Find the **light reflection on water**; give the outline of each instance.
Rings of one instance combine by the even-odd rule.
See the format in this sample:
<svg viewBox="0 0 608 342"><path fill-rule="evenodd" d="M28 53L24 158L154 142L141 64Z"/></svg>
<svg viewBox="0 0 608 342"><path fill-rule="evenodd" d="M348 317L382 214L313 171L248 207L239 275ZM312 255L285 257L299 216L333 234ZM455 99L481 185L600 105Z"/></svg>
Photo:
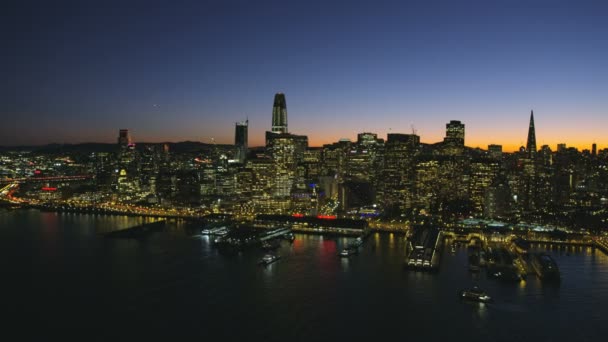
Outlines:
<svg viewBox="0 0 608 342"><path fill-rule="evenodd" d="M294 243L283 241L277 252L282 259L265 267L257 263L266 252L255 248L235 255L220 254L209 237L200 235L200 227L182 222L170 224L166 232L156 234L142 241L99 238L98 232L141 223L139 219L120 217L104 217L16 211L1 213L0 248L5 254L3 264L13 282L6 282L12 295L5 307L18 319L27 319L47 334L71 328L66 322L97 331L101 338L112 339L119 332L142 339L178 329L189 336L235 339L295 340L352 339L393 336L395 329L406 330L408 339L446 340L476 332L469 340L508 340L516 338L546 340L570 339L583 340L597 338L604 326L602 317L608 315L603 299L608 297L608 257L599 251L584 247L533 246L537 250L548 251L559 264L563 282L554 286L542 282L533 275L519 283L504 283L487 278L484 271L473 275L467 270L467 246L459 246L453 255L446 246L438 274L404 271L405 243L402 235L374 233L353 257L341 258L337 255L353 238L296 234ZM464 303L457 296L457 291L478 284L496 300L492 304ZM116 329L98 330L98 322L105 322L108 316L117 324ZM43 227L40 223L48 220L49 225ZM31 283L44 285L31 288Z"/></svg>

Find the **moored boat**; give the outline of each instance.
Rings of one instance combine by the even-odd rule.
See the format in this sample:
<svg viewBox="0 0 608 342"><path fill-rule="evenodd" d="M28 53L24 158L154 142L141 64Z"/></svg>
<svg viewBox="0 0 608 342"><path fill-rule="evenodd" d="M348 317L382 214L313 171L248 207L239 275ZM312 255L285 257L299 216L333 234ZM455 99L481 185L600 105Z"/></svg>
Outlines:
<svg viewBox="0 0 608 342"><path fill-rule="evenodd" d="M476 301L477 302L487 303L492 301L492 298L484 291L477 286L472 287L472 288L460 291L459 294L460 298L464 300Z"/></svg>

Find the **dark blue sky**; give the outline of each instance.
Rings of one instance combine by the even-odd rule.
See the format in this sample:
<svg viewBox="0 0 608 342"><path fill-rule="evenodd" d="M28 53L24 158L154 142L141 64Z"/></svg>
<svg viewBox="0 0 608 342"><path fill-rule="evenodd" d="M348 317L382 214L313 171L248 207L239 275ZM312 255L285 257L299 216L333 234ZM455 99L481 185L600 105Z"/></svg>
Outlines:
<svg viewBox="0 0 608 342"><path fill-rule="evenodd" d="M119 128L130 128L136 141L176 141L187 140L233 142L234 121L250 118L250 145L262 145L264 130L269 129L274 92L286 93L290 132L308 135L313 146L343 138L355 139L357 132L371 131L383 136L388 132L411 132L413 125L424 142L441 141L446 122L453 119L462 120L467 126L467 145L484 147L490 143L503 144L509 150L525 141L530 108L535 110L538 144L566 143L586 148L594 141L601 147L607 147L608 103L608 3L603 1L237 1L18 1L3 6L0 105L3 121L0 145L60 142L115 141Z"/></svg>

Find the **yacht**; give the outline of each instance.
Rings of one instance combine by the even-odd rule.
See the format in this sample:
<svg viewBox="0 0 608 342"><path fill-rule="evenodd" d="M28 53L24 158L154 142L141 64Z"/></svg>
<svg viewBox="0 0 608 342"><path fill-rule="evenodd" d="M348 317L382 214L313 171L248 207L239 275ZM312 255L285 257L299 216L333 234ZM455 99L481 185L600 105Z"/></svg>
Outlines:
<svg viewBox="0 0 608 342"><path fill-rule="evenodd" d="M481 290L478 286L474 286L473 288L466 290L464 290L460 291L459 295L461 299L466 300L476 301L478 302L487 303L492 301L492 298L485 293L485 291Z"/></svg>
<svg viewBox="0 0 608 342"><path fill-rule="evenodd" d="M260 264L267 265L268 265L278 260L280 257L276 255L272 254L267 254L260 260Z"/></svg>

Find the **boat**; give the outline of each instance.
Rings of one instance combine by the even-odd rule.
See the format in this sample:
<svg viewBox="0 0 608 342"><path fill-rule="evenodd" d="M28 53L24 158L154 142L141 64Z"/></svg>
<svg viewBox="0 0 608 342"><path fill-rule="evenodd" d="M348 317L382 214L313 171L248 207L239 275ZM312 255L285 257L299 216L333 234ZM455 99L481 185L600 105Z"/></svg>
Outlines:
<svg viewBox="0 0 608 342"><path fill-rule="evenodd" d="M276 261L280 258L278 255L271 254L267 254L260 260L260 264L267 265L268 265Z"/></svg>
<svg viewBox="0 0 608 342"><path fill-rule="evenodd" d="M477 286L475 286L467 290L463 290L459 292L459 294L460 298L464 300L475 301L485 303L491 302L492 298L484 291Z"/></svg>
<svg viewBox="0 0 608 342"><path fill-rule="evenodd" d="M557 264L552 257L544 253L534 254L531 261L532 266L539 278L543 280L560 280L560 272Z"/></svg>
<svg viewBox="0 0 608 342"><path fill-rule="evenodd" d="M348 248L344 248L339 254L340 257L348 257L353 255L357 253L357 252L356 248L350 247L346 247Z"/></svg>

